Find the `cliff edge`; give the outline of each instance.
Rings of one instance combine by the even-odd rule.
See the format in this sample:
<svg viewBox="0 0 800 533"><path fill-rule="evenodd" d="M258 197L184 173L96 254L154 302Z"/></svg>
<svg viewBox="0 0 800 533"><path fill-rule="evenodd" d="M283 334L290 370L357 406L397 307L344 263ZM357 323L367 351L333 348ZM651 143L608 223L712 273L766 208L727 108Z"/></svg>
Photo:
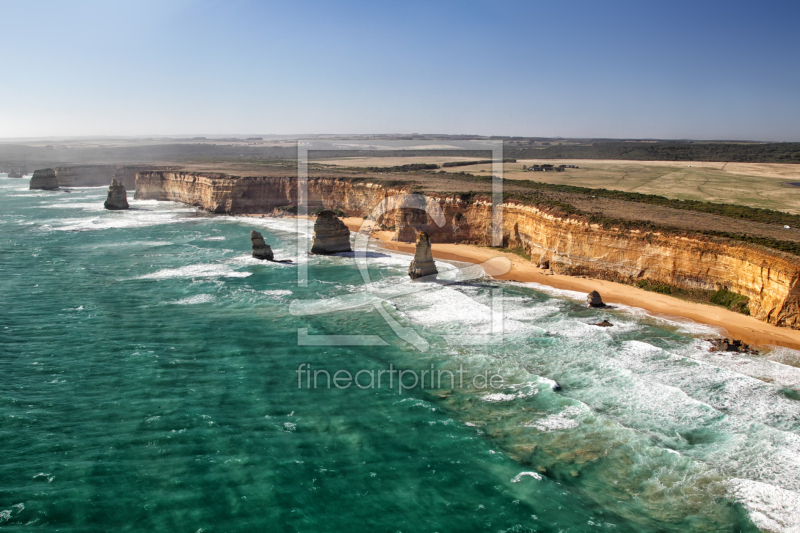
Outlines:
<svg viewBox="0 0 800 533"><path fill-rule="evenodd" d="M675 233L595 224L583 218L562 213L552 208L506 201L502 206L503 245L531 256L533 264L546 264L557 274L578 275L630 284L667 284L674 287L709 291L726 290L746 297L748 314L773 325L800 329L800 257L746 242L688 232ZM378 224L395 229L397 241L412 242L417 233L425 231L431 243L461 243L491 245L492 202L457 193L429 193L427 197L440 206L444 222L441 226L425 212L404 207L395 209L385 200L404 191L361 180L321 178L308 178L308 208L342 209L350 216L368 216L378 206ZM222 174L151 171L139 173L136 182L136 198L180 201L217 213L270 213L275 207L297 205L297 177L253 177L239 178Z"/></svg>

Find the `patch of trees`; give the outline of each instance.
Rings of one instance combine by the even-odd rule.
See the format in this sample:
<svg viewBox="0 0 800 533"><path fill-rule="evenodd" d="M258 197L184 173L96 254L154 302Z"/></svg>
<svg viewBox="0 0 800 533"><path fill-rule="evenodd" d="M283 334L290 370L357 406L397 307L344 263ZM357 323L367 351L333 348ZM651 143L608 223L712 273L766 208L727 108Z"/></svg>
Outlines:
<svg viewBox="0 0 800 533"><path fill-rule="evenodd" d="M682 299L697 302L715 305L746 315L750 315L749 308L749 298L721 287L717 291L698 289L690 289L678 287L664 283L653 282L649 280L640 280L635 284L638 288L649 291L672 296Z"/></svg>
<svg viewBox="0 0 800 533"><path fill-rule="evenodd" d="M493 163L495 160L487 159L488 160L466 161L446 162L442 164L442 167L454 167ZM503 158L500 162L507 163L515 163L517 159L513 158Z"/></svg>
<svg viewBox="0 0 800 533"><path fill-rule="evenodd" d="M434 164L414 163L416 164L409 164L397 166L385 167L368 167L368 170L374 172L408 172L426 170L433 170L441 168L438 165Z"/></svg>
<svg viewBox="0 0 800 533"><path fill-rule="evenodd" d="M723 142L662 141L651 142L595 140L588 143L582 144L549 145L542 143L543 147L523 146L516 144L507 144L504 148L504 153L517 159L609 159L632 160L743 162L784 163L800 163L800 143L745 143Z"/></svg>

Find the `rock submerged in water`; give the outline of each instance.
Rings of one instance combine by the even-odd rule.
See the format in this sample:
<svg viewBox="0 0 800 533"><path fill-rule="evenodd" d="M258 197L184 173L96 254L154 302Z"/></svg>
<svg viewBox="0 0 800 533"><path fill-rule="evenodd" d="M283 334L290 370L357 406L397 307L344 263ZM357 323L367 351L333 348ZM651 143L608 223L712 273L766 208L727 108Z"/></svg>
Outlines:
<svg viewBox="0 0 800 533"><path fill-rule="evenodd" d="M105 209L114 210L121 210L128 209L129 207L126 190L120 181L116 179L112 179L111 185L109 186L107 198L104 204Z"/></svg>
<svg viewBox="0 0 800 533"><path fill-rule="evenodd" d="M350 242L350 232L346 225L339 219L333 211L325 210L318 214L314 227L314 233L311 251L312 254L328 255L343 252L352 252Z"/></svg>
<svg viewBox="0 0 800 533"><path fill-rule="evenodd" d="M433 260L429 235L425 232L417 233L415 256L409 267L409 275L412 280L416 280L422 278L426 278L426 280L435 280L438 273L438 271Z"/></svg>
<svg viewBox="0 0 800 533"><path fill-rule="evenodd" d="M44 190L51 190L59 188L58 181L55 171L49 168L47 169L35 170L33 176L30 181L29 188L31 190L39 189Z"/></svg>
<svg viewBox="0 0 800 533"><path fill-rule="evenodd" d="M610 321L604 319L604 320L598 323L594 324L595 325L601 327L613 327L613 324L609 322Z"/></svg>
<svg viewBox="0 0 800 533"><path fill-rule="evenodd" d="M254 231L249 232L252 245L252 254L255 259L273 261L274 255L270 246L266 244L263 237L260 232Z"/></svg>
<svg viewBox="0 0 800 533"><path fill-rule="evenodd" d="M591 307L606 307L602 299L600 294L596 291L591 291L587 296L587 304Z"/></svg>

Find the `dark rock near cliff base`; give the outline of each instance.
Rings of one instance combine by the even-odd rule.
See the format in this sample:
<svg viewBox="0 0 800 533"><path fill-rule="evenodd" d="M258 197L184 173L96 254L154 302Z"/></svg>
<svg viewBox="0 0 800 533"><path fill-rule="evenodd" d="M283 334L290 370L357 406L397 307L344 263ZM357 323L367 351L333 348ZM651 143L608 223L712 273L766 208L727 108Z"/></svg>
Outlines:
<svg viewBox="0 0 800 533"><path fill-rule="evenodd" d="M314 227L314 234L311 251L312 254L328 255L343 252L352 252L350 242L350 232L346 225L337 217L333 211L325 210L318 214Z"/></svg>
<svg viewBox="0 0 800 533"><path fill-rule="evenodd" d="M409 267L409 275L412 280L423 278L430 280L435 280L438 273L433 260L429 235L425 232L421 232L417 234L415 256Z"/></svg>
<svg viewBox="0 0 800 533"><path fill-rule="evenodd" d="M587 302L590 307L606 307L602 299L600 294L596 291L591 291L587 296Z"/></svg>
<svg viewBox="0 0 800 533"><path fill-rule="evenodd" d="M715 339L710 338L704 339L712 344L709 350L711 352L728 352L737 353L758 354L758 350L746 344L742 341L737 339L730 339L726 338L720 339Z"/></svg>
<svg viewBox="0 0 800 533"><path fill-rule="evenodd" d="M121 210L128 209L129 207L126 190L120 181L116 179L112 179L108 192L107 198L104 204L104 208L111 210Z"/></svg>
<svg viewBox="0 0 800 533"><path fill-rule="evenodd" d="M266 244L262 235L256 231L251 231L250 235L252 246L252 254L255 259L266 260L273 261L274 256L270 246Z"/></svg>
<svg viewBox="0 0 800 533"><path fill-rule="evenodd" d="M59 186L55 171L52 169L43 169L39 170L35 170L34 174L30 181L29 187L30 191L36 189L49 190L57 189Z"/></svg>

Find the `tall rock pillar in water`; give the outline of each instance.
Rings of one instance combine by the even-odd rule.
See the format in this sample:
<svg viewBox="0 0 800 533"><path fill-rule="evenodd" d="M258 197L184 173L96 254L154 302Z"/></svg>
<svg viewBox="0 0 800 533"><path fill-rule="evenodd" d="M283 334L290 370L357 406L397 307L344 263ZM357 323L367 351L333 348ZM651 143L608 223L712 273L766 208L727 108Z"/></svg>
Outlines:
<svg viewBox="0 0 800 533"><path fill-rule="evenodd" d="M311 251L312 254L320 254L327 255L342 252L351 252L350 237L350 232L346 225L330 210L323 210L317 217L314 227L314 233Z"/></svg>
<svg viewBox="0 0 800 533"><path fill-rule="evenodd" d="M429 235L425 232L421 232L417 234L415 255L414 260L410 263L408 274L413 281L420 278L426 278L426 280L435 280L438 273L438 271L433 260Z"/></svg>
<svg viewBox="0 0 800 533"><path fill-rule="evenodd" d="M270 246L266 244L264 239L261 233L253 230L250 233L252 248L252 254L255 259L273 261L274 255Z"/></svg>
<svg viewBox="0 0 800 533"><path fill-rule="evenodd" d="M42 169L40 170L35 170L34 174L30 181L29 187L30 191L36 189L51 190L59 188L58 181L54 169Z"/></svg>
<svg viewBox="0 0 800 533"><path fill-rule="evenodd" d="M126 190L120 181L113 178L111 184L108 190L107 199L104 204L104 208L111 210L122 210L130 208L128 204Z"/></svg>

